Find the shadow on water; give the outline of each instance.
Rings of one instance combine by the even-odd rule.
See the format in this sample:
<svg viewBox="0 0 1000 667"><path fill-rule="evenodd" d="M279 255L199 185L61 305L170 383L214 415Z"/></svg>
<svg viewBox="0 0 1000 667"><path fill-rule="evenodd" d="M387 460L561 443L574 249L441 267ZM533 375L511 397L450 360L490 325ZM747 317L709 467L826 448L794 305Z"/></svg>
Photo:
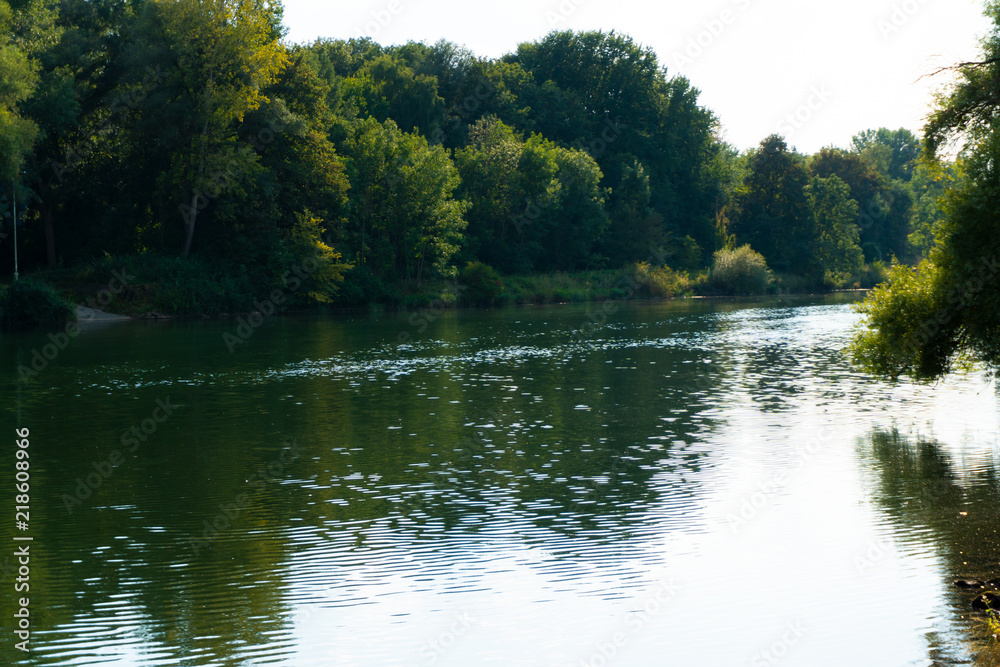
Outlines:
<svg viewBox="0 0 1000 667"><path fill-rule="evenodd" d="M995 454L971 460L956 456L945 444L927 439L902 435L897 429L873 431L862 445L861 453L873 476L873 500L901 534L919 535L935 549L940 561L940 586L955 623L967 639L965 648L976 666L991 667L1000 664L1000 627L990 625L988 615L972 610L971 602L978 592L958 588L953 584L956 579L988 580L1000 577L1000 524L1000 482L998 478ZM943 660L940 637L928 634L929 654L932 660Z"/></svg>

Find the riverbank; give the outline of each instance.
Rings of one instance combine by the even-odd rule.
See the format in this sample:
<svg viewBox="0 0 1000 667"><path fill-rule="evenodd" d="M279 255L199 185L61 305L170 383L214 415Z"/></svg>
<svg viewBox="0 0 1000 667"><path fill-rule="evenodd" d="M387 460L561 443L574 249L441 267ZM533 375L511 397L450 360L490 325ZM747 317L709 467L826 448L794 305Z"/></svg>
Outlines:
<svg viewBox="0 0 1000 667"><path fill-rule="evenodd" d="M115 263L109 262L103 267L92 265L84 269L41 271L26 278L37 292L39 284L52 287L39 292L45 299L21 298L15 308L30 311L34 300L45 311L40 320L28 312L13 319L19 322L41 321L53 312L52 299L60 296L68 309L77 308L77 317L84 320L124 318L153 319L166 317L197 318L228 316L253 312L335 312L365 310L405 310L466 308L684 298L719 298L736 296L712 284L708 268L692 273L643 263L621 268L569 273L502 276L483 265L467 267L454 278L380 290L376 298L347 282L333 300L325 303L309 299L307 291L293 276L284 287L257 285L243 277L200 269L166 275L155 263L143 270L125 261L120 269L106 269ZM775 274L765 295L821 294L839 291L794 275ZM870 271L849 287L862 290L875 286L882 274Z"/></svg>

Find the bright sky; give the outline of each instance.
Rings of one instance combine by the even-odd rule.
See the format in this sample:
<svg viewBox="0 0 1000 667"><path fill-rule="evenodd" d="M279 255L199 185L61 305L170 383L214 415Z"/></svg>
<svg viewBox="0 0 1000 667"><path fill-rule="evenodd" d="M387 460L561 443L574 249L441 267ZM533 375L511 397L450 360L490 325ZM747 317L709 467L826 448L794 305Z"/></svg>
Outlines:
<svg viewBox="0 0 1000 667"><path fill-rule="evenodd" d="M983 0L710 0L703 2L660 0L514 0L478 3L454 0L284 0L289 41L306 43L318 37L343 38L368 36L385 45L417 41L434 42L443 38L466 46L480 56L497 57L514 50L520 42L537 40L553 29L618 31L653 49L670 73L686 75L702 92L701 101L721 118L726 140L742 149L757 145L767 134L780 133L802 152L812 153L827 145L848 146L851 136L864 129L884 126L919 131L933 99L932 91L948 81L943 76L919 79L939 67L976 58L979 40L989 32L990 23L982 14Z"/></svg>

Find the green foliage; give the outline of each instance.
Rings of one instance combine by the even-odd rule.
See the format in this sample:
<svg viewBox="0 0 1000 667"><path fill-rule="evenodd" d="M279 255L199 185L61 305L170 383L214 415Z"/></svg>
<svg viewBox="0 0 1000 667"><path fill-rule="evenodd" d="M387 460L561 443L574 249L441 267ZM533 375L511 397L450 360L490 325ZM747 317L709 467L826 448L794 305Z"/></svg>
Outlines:
<svg viewBox="0 0 1000 667"><path fill-rule="evenodd" d="M701 246L690 235L686 235L679 243L675 257L676 264L682 268L691 270L699 267L703 265L703 260L704 252Z"/></svg>
<svg viewBox="0 0 1000 667"><path fill-rule="evenodd" d="M374 276L394 277L404 283L420 283L423 279L449 275L451 271L450 259L458 250L466 224L463 217L468 205L452 197L459 184L458 172L445 150L438 146L430 146L425 138L415 134L401 132L391 119L382 125L370 118L358 123L347 146L351 179L357 185L350 190L351 209L345 239L359 265L365 265Z"/></svg>
<svg viewBox="0 0 1000 667"><path fill-rule="evenodd" d="M302 292L310 300L322 303L331 302L344 279L344 273L351 268L349 264L342 262L340 254L322 240L322 235L326 231L322 221L314 217L309 211L298 215L296 225L288 232L287 239L293 267L301 267L308 276L307 285Z"/></svg>
<svg viewBox="0 0 1000 667"><path fill-rule="evenodd" d="M493 275L520 276L499 293L484 292L481 301L577 299L590 295L671 295L695 289L714 250L749 244L791 282L840 284L871 283L883 258L911 259L944 229L934 206L943 187L914 167L915 137L905 131L873 130L856 136L852 151L825 150L810 160L773 135L745 155L719 140L719 122L687 79L668 76L654 52L622 34L556 31L501 58L480 58L455 43L381 45L370 39L326 40L296 47L282 42L281 4L257 0L18 0L16 12L0 5L0 175L25 170L17 195L29 200L22 264L75 267L109 254L126 262L151 261L144 287L121 297L128 308L188 313L239 312L276 287L288 268L318 256L318 269L289 300L293 304L433 303L444 283L473 263L485 290ZM638 287L614 287L605 281L634 279L637 270L646 278ZM173 265L172 252L192 260ZM856 260L859 245L869 268ZM859 204L848 223L851 200Z"/></svg>
<svg viewBox="0 0 1000 667"><path fill-rule="evenodd" d="M499 273L489 266L480 262L469 262L460 272L458 280L460 285L466 289L461 293L462 300L471 305L480 306L493 306L502 299L504 292L504 287Z"/></svg>
<svg viewBox="0 0 1000 667"><path fill-rule="evenodd" d="M678 274L665 267L649 267L643 275L635 264L618 269L609 269L569 273L562 272L526 275L506 276L502 278L504 287L503 301L520 304L541 304L571 302L589 302L611 300L624 300L662 295L671 296L688 292L701 284L701 278L689 278L684 274ZM662 292L653 292L662 288Z"/></svg>
<svg viewBox="0 0 1000 667"><path fill-rule="evenodd" d="M718 158L721 149L716 138L717 118L698 103L700 92L682 77L668 79L655 53L618 33L554 31L538 42L522 44L504 61L520 66L534 78L521 93L531 112L522 130L539 133L551 141L587 151L598 165L611 192L607 199L613 219L607 239L608 256L614 264L649 259L649 245L659 245L667 231L681 238L690 234L702 248L713 248L715 214L722 192ZM627 174L640 162L643 174ZM648 187L648 202L643 189Z"/></svg>
<svg viewBox="0 0 1000 667"><path fill-rule="evenodd" d="M609 211L609 229L600 247L612 264L619 265L644 257L649 257L649 247L660 247L666 245L667 235L664 228L663 217L652 208L652 192L649 172L641 162L635 159L619 166L619 180L613 189Z"/></svg>
<svg viewBox="0 0 1000 667"><path fill-rule="evenodd" d="M122 291L115 295L111 305L116 311L132 315L143 315L151 312L187 316L206 316L254 311L253 300L267 298L271 290L277 286L277 276L254 275L247 266L193 256L186 258L155 253L146 253L141 255L105 256L87 263L76 275L76 280L90 284L108 284L115 272L132 277Z"/></svg>
<svg viewBox="0 0 1000 667"><path fill-rule="evenodd" d="M596 162L583 151L563 148L537 135L525 141L509 127L492 117L479 120L469 129L469 145L454 154L463 184L458 193L470 203L467 256L487 263L506 273L581 269L599 263L598 244L608 224L604 206L605 191L600 185L602 174Z"/></svg>
<svg viewBox="0 0 1000 667"><path fill-rule="evenodd" d="M678 272L666 266L654 266L647 262L639 262L633 266L636 281L641 285L639 295L660 298L672 298L690 291L698 282L693 281L687 272Z"/></svg>
<svg viewBox="0 0 1000 667"><path fill-rule="evenodd" d="M901 266L894 267L888 284L874 290L858 309L866 316L852 346L855 363L872 373L892 378L905 374L918 379L937 379L958 365L982 362L994 373L1000 366L1000 290L996 290L1000 255L1000 241L996 234L996 211L1000 209L1000 173L995 156L1000 154L1000 122L995 114L1000 102L995 82L1000 71L1000 2L988 2L986 12L994 22L994 32L983 41L984 53L980 62L960 67L960 79L950 94L942 97L926 128L928 147L932 152L959 134L965 138L963 171L966 177L944 197L943 217L933 225L935 239L928 259L916 270Z"/></svg>
<svg viewBox="0 0 1000 667"><path fill-rule="evenodd" d="M416 73L397 59L386 54L366 63L353 77L346 78L343 83L343 93L345 101L352 103L357 114L362 117L369 116L381 122L391 119L404 131L420 133L428 137L437 132L444 118L445 110L444 100L438 95L436 78Z"/></svg>
<svg viewBox="0 0 1000 667"><path fill-rule="evenodd" d="M910 131L904 128L893 130L884 127L877 130L867 130L856 135L851 139L854 153L860 155L880 173L888 181L895 180L908 181L911 177L913 169L921 154L920 140Z"/></svg>
<svg viewBox="0 0 1000 667"><path fill-rule="evenodd" d="M20 328L45 324L63 325L69 320L75 318L75 309L50 285L42 280L28 277L15 281L0 293L0 324L4 328Z"/></svg>
<svg viewBox="0 0 1000 667"><path fill-rule="evenodd" d="M764 256L754 250L747 244L733 250L725 249L716 251L710 279L712 285L731 294L742 295L764 294L770 285L772 277Z"/></svg>
<svg viewBox="0 0 1000 667"><path fill-rule="evenodd" d="M31 60L28 49L32 45L17 37L25 35L14 31L14 24L23 16L23 12L14 15L7 3L0 1L0 182L9 183L16 179L22 163L33 145L38 134L37 124L23 116L20 107L31 96L39 81L37 62Z"/></svg>
<svg viewBox="0 0 1000 667"><path fill-rule="evenodd" d="M1000 2L989 0L985 4L984 13L993 24L993 31L981 41L982 55L981 59L956 68L957 81L950 90L939 95L936 108L931 115L924 131L926 148L932 156L940 149L961 138L967 138L966 148L973 146L990 136L994 131L995 110L1000 106L1000 89L996 84L1000 70Z"/></svg>
<svg viewBox="0 0 1000 667"><path fill-rule="evenodd" d="M788 149L786 142L775 134L764 140L758 149L750 154L746 178L736 195L731 218L730 230L741 243L748 244L765 257L768 265L777 270L804 274L816 270L812 255L812 244L815 238L814 220L804 191L809 179L802 156Z"/></svg>
<svg viewBox="0 0 1000 667"><path fill-rule="evenodd" d="M796 274L777 272L772 272L772 285L776 292L780 294L805 294L828 289L820 280L818 281L815 276L808 276Z"/></svg>
<svg viewBox="0 0 1000 667"><path fill-rule="evenodd" d="M860 229L859 243L864 252L866 261L879 260L893 256L904 257L907 249L906 244L907 223L909 218L909 193L905 187L900 188L899 183L882 175L867 153L854 153L826 147L810 159L809 168L812 175L826 178L835 175L846 183L850 189L850 197L858 203L858 212L855 223ZM874 134L873 130L864 134Z"/></svg>
<svg viewBox="0 0 1000 667"><path fill-rule="evenodd" d="M492 116L478 121L469 128L468 145L455 152L455 162L461 177L458 196L469 203L467 241L464 255L500 267L503 271L530 270L533 261L526 256L523 244L525 231L516 218L533 185L520 171L525 142L509 127ZM546 187L551 185L555 169L553 164Z"/></svg>
<svg viewBox="0 0 1000 667"><path fill-rule="evenodd" d="M888 283L874 289L856 309L865 316L864 324L859 330L850 350L855 363L874 375L893 378L905 374L918 379L931 379L948 371L956 349L951 334L954 323L940 322L948 313L940 313L939 287L941 275L940 269L930 262L925 262L917 269L897 264L892 267Z"/></svg>
<svg viewBox="0 0 1000 667"><path fill-rule="evenodd" d="M237 129L247 115L267 101L264 91L287 65L287 55L280 43L274 10L268 2L225 0L160 0L147 3L137 28L139 33L134 57L141 69L156 68L163 72L162 93L143 108L146 120L174 126L175 132L164 148L170 156L157 175L159 197L177 203L170 207L181 214L170 221L184 224L182 256L190 252L199 215L209 200L245 186L240 180L256 171L258 157L251 146L239 140Z"/></svg>
<svg viewBox="0 0 1000 667"><path fill-rule="evenodd" d="M838 176L833 175L828 178L814 177L804 191L814 222L814 232L813 253L824 282L835 287L842 287L852 275L860 271L863 263L863 254L859 245L859 229L855 223L858 207L857 202L850 198L850 189Z"/></svg>
<svg viewBox="0 0 1000 667"><path fill-rule="evenodd" d="M876 260L864 265L861 271L853 275L854 287L869 289L877 286L888 281L890 277L891 264L878 260Z"/></svg>
<svg viewBox="0 0 1000 667"><path fill-rule="evenodd" d="M911 186L915 201L908 239L911 255L926 259L933 247L939 226L944 218L944 207L945 195L962 177L961 164L953 165L930 161L921 161L914 170Z"/></svg>

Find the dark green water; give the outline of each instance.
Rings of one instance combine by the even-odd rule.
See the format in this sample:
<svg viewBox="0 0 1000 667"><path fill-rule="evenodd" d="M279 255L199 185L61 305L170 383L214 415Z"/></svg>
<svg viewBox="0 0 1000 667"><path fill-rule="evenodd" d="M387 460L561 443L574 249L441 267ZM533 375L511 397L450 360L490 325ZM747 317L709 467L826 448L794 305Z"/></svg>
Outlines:
<svg viewBox="0 0 1000 667"><path fill-rule="evenodd" d="M0 523L0 565L30 535L30 655L14 649L15 576L2 575L0 664L49 665L683 665L993 665L981 620L967 612L970 596L950 586L956 576L1000 576L997 394L980 375L954 377L934 387L879 384L852 371L842 352L856 319L845 298L796 302L622 304L594 331L587 306L311 319L273 318L230 353L224 338L235 323L126 323L87 328L27 383L14 372L47 343L46 332L3 336L5 459L0 459L0 481L11 519ZM14 527L15 428L30 428L31 518L27 532Z"/></svg>

